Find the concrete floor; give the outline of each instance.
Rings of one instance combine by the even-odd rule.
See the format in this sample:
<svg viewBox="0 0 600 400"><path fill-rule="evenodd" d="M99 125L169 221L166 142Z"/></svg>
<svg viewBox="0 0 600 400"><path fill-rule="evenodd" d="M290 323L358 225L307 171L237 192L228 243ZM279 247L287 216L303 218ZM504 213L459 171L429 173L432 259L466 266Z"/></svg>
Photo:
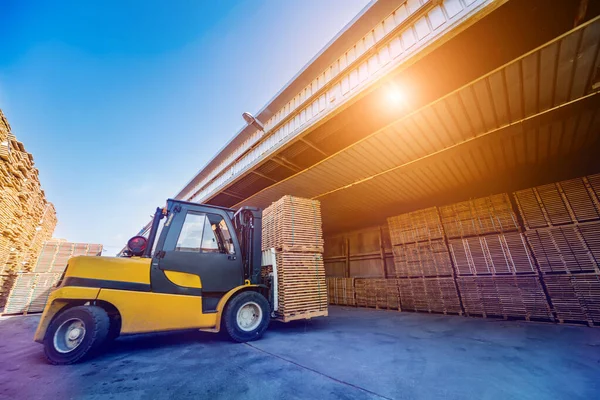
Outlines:
<svg viewBox="0 0 600 400"><path fill-rule="evenodd" d="M121 338L98 357L77 365L58 367L45 364L41 345L31 341L38 320L37 316L0 318L0 399L165 399L169 398L280 399L593 399L600 393L600 329L535 323L497 321L447 316L331 307L330 317L287 324L273 323L262 340L246 344L233 344L225 336L196 332L189 332Z"/></svg>

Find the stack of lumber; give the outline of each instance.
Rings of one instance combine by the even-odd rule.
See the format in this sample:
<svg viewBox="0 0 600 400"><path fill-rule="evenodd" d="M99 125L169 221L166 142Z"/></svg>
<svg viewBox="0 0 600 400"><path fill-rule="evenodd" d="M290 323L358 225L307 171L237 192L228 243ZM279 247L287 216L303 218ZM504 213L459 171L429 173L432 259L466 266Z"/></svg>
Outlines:
<svg viewBox="0 0 600 400"><path fill-rule="evenodd" d="M38 178L38 171L34 165L32 155L26 152L24 147L10 131L10 126L0 110L0 275L5 275L4 282L13 282L18 271L30 271L41 249L43 242L51 238L56 222L56 214L53 206L46 199ZM0 289L0 308L5 304L7 292L5 283Z"/></svg>
<svg viewBox="0 0 600 400"><path fill-rule="evenodd" d="M297 319L303 319L328 315L327 303L328 299L323 258L323 240L320 205L319 201L289 196L284 196L263 211L262 249L267 250L272 248L276 249L276 256L278 279L278 305L277 318L285 322Z"/></svg>
<svg viewBox="0 0 600 400"><path fill-rule="evenodd" d="M7 302L3 314L8 315L42 312L46 304L49 295L54 286L60 278L60 274L50 273L17 273L13 286L7 298Z"/></svg>
<svg viewBox="0 0 600 400"><path fill-rule="evenodd" d="M354 282L354 278L332 277L327 278L329 304L353 306L357 305L356 304Z"/></svg>
<svg viewBox="0 0 600 400"><path fill-rule="evenodd" d="M45 272L61 273L66 269L69 258L82 255L87 256L96 256L101 255L103 246L100 244L76 243L67 242L63 240L53 239L44 243L41 253L33 270L34 272L47 273Z"/></svg>
<svg viewBox="0 0 600 400"><path fill-rule="evenodd" d="M525 234L541 271L550 301L559 321L587 323L591 325L600 323L598 316L600 301L600 174L588 176L554 183L523 190L514 193L526 230Z"/></svg>

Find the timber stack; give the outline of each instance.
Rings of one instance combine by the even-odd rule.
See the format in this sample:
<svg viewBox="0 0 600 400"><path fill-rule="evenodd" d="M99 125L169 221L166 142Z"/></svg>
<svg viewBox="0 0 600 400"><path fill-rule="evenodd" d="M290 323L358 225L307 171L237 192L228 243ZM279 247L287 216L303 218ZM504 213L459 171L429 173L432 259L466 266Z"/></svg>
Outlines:
<svg viewBox="0 0 600 400"><path fill-rule="evenodd" d="M263 211L262 250L268 250L274 248L276 253L278 284L278 303L277 318L285 322L297 319L303 319L328 315L327 283L325 277L325 271L323 259L323 241L321 212L319 201L289 196L284 196Z"/></svg>
<svg viewBox="0 0 600 400"><path fill-rule="evenodd" d="M536 259L551 302L559 322L582 322L594 326L600 325L600 311L598 307L600 300L600 173L579 178L558 182L518 191L514 193L525 227L525 235Z"/></svg>
<svg viewBox="0 0 600 400"><path fill-rule="evenodd" d="M11 127L0 110L0 309L4 306L7 294L12 286L18 272L28 272L35 264L44 242L51 238L57 221L54 206L46 200L44 192L41 188L38 176L38 171L33 162L33 156L26 151L23 144L11 133Z"/></svg>
<svg viewBox="0 0 600 400"><path fill-rule="evenodd" d="M69 258L77 256L101 256L103 246L99 244L77 243L71 243L61 239L53 239L44 243L41 252L31 273L19 272L9 293L3 313L4 315L27 314L42 312L51 291L66 268Z"/></svg>

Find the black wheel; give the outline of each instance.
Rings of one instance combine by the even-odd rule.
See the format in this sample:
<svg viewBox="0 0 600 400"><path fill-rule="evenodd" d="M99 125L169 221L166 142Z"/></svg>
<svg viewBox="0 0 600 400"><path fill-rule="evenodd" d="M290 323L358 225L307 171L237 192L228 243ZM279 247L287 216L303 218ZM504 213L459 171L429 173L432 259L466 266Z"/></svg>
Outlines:
<svg viewBox="0 0 600 400"><path fill-rule="evenodd" d="M57 365L70 364L77 362L96 349L104 342L108 334L110 326L110 320L105 310L100 307L94 306L78 306L66 310L58 315L49 326L44 339L44 350L46 357L50 363Z"/></svg>
<svg viewBox="0 0 600 400"><path fill-rule="evenodd" d="M263 334L267 328L270 321L270 305L265 297L259 293L251 291L246 291L237 295L228 302L223 315L225 327L229 335L234 341L241 342L245 342L259 339Z"/></svg>
<svg viewBox="0 0 600 400"><path fill-rule="evenodd" d="M109 316L110 324L109 330L107 335L106 342L111 342L118 338L120 336L121 324L121 320L120 316L116 315L112 315L114 316Z"/></svg>

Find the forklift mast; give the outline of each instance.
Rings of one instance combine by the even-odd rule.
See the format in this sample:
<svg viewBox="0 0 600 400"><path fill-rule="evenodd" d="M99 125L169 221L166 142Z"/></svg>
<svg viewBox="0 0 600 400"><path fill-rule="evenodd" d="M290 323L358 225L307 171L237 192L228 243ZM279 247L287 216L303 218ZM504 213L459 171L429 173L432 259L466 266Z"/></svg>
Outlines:
<svg viewBox="0 0 600 400"><path fill-rule="evenodd" d="M255 207L241 207L234 215L233 222L241 248L242 256L242 261L244 272L244 279L249 281L253 284L260 284L262 239L262 210Z"/></svg>

